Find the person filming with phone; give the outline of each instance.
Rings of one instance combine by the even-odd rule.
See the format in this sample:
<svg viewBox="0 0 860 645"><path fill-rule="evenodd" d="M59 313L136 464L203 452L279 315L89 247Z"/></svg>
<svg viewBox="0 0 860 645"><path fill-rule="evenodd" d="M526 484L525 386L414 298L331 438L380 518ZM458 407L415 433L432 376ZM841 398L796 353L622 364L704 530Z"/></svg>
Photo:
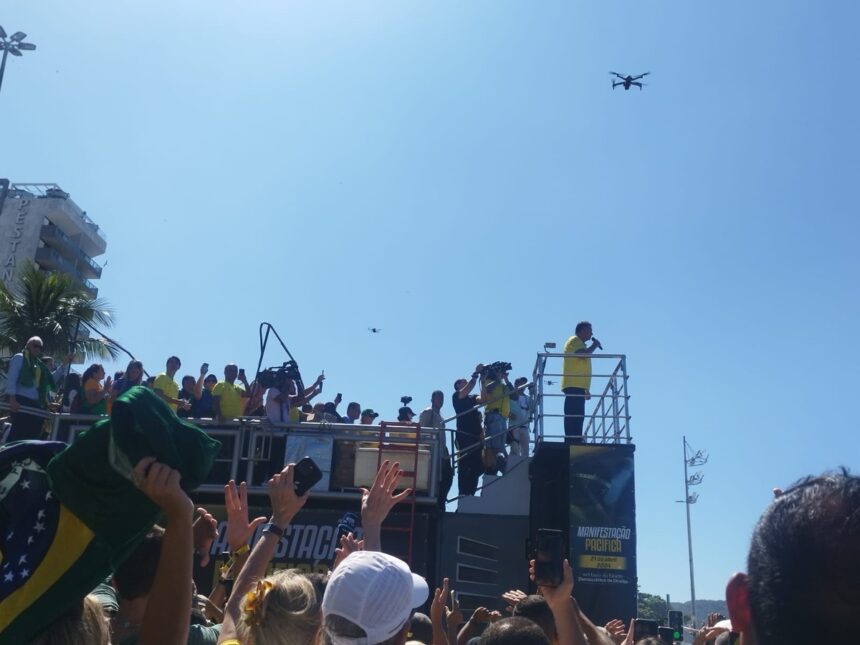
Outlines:
<svg viewBox="0 0 860 645"><path fill-rule="evenodd" d="M244 408L250 395L250 389L243 369L239 369L236 364L227 364L224 369L225 380L216 384L212 391L214 410L219 421L231 420L240 416L244 413ZM244 387L235 384L238 377Z"/></svg>
<svg viewBox="0 0 860 645"><path fill-rule="evenodd" d="M566 341L563 351L566 355L563 361L563 375L561 381L561 388L565 395L564 416L564 429L567 443L581 444L583 440L583 428L585 412L585 401L590 399L591 369L591 360L589 356L602 347L599 341L594 337L591 322L581 321L576 325L575 334ZM591 341L591 346L586 346L587 341ZM571 356L574 354L583 356Z"/></svg>

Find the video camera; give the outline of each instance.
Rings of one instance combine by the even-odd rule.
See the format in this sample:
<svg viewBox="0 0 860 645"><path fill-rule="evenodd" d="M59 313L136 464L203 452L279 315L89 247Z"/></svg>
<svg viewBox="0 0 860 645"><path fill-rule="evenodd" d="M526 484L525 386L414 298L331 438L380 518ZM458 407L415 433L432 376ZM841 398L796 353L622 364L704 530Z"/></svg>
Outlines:
<svg viewBox="0 0 860 645"><path fill-rule="evenodd" d="M507 362L500 361L484 365L481 374L481 378L488 378L492 380L497 380L502 373L511 371L512 365Z"/></svg>
<svg viewBox="0 0 860 645"><path fill-rule="evenodd" d="M400 399L401 403L402 401L403 406L408 406L408 404L414 399L410 396L402 396Z"/></svg>
<svg viewBox="0 0 860 645"><path fill-rule="evenodd" d="M273 387L283 391L287 380L293 380L296 384L298 392L304 391L304 386L300 372L297 364L294 360L290 360L277 367L272 367L259 371L256 376L257 381L261 387L267 389Z"/></svg>

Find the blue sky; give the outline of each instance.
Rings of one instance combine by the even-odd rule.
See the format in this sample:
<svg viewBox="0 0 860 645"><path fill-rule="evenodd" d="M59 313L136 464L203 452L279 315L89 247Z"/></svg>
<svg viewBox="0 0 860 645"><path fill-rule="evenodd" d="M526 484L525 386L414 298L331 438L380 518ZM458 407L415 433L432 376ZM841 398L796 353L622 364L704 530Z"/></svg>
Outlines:
<svg viewBox="0 0 860 645"><path fill-rule="evenodd" d="M578 320L588 318L608 351L627 353L636 454L640 584L643 591L689 599L681 454L681 435L712 455L692 514L698 598L720 598L730 572L743 568L750 531L774 487L841 464L857 468L859 443L853 401L858 385L857 221L854 189L858 168L858 92L851 84L860 49L854 31L860 9L850 2L775 1L706 3L536 2L312 2L132 1L121 3L5 0L0 22L8 32L24 30L39 49L9 62L0 100L0 174L16 181L57 181L104 229L110 239L100 291L118 311L113 334L154 372L175 352L192 374L200 363L257 365L257 324L273 322L309 378L325 368L328 389L392 415L403 393L422 403L480 360L510 360L516 374L529 374L544 340L562 343ZM653 73L644 92L610 90L609 70Z"/></svg>

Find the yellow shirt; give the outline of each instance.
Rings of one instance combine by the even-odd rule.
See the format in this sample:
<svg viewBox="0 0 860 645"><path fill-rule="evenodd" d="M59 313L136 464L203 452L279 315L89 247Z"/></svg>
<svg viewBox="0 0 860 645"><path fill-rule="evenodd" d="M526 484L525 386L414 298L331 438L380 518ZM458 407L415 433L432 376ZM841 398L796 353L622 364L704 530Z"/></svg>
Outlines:
<svg viewBox="0 0 860 645"><path fill-rule="evenodd" d="M563 360L563 376L561 380L561 389L563 390L568 387L572 387L589 390L591 381L591 358L583 358L565 357ZM568 339L564 346L563 353L574 353L578 350L585 348L585 344L578 336L574 335Z"/></svg>
<svg viewBox="0 0 860 645"><path fill-rule="evenodd" d="M221 416L226 419L236 418L243 414L242 395L244 392L244 388L237 384L231 384L225 381L219 381L212 390L213 397L220 397L219 403Z"/></svg>
<svg viewBox="0 0 860 645"><path fill-rule="evenodd" d="M152 390L160 390L167 396L174 399L178 398L179 388L170 376L165 373L162 373L158 375L153 383ZM172 410L176 411L177 407L176 404L168 403Z"/></svg>
<svg viewBox="0 0 860 645"><path fill-rule="evenodd" d="M487 402L485 406L485 412L489 412L495 410L499 412L504 419L508 418L510 410L510 400L509 396L510 392L507 387L504 381L496 381L497 385L492 390L487 392ZM484 381L488 385L494 381Z"/></svg>

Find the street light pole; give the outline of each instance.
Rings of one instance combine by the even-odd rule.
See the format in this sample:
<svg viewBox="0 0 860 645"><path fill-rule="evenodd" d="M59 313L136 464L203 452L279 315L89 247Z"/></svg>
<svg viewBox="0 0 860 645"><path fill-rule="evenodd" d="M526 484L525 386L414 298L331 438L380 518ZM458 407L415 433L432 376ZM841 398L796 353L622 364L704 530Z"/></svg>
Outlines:
<svg viewBox="0 0 860 645"><path fill-rule="evenodd" d="M693 554L691 525L690 506L698 501L698 493L690 494L689 487L699 485L703 480L703 473L699 471L689 475L688 467L695 467L705 465L708 460L708 455L701 450L694 452L683 436L685 496L684 501L686 513L690 579L691 597L691 618L694 629L697 625Z"/></svg>
<svg viewBox="0 0 860 645"><path fill-rule="evenodd" d="M32 43L23 42L27 35L23 32L15 32L11 37L7 37L5 30L0 25L0 50L2 50L2 61L0 61L0 89L2 89L2 85L7 58L9 54L17 57L21 57L23 51L32 51L36 49L36 45Z"/></svg>

